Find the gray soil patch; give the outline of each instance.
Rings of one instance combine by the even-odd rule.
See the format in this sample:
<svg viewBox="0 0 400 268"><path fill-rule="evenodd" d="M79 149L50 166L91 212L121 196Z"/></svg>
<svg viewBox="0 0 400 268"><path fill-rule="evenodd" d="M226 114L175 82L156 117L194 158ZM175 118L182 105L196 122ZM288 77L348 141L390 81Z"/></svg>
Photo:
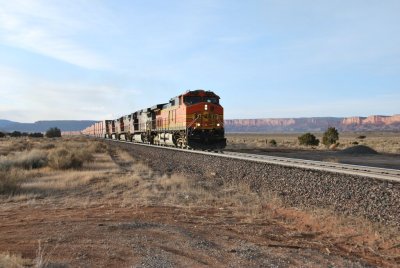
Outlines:
<svg viewBox="0 0 400 268"><path fill-rule="evenodd" d="M356 146L350 147L340 151L340 154L361 155L374 155L378 154L378 152L371 148L367 146L363 145L358 145Z"/></svg>

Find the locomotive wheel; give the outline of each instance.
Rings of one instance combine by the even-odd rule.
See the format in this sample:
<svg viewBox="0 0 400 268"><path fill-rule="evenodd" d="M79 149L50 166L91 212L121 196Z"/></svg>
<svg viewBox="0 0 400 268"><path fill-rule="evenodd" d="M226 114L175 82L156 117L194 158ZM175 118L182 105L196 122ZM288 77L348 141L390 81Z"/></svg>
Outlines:
<svg viewBox="0 0 400 268"><path fill-rule="evenodd" d="M177 147L180 148L184 149L187 148L186 138L179 138L177 141Z"/></svg>

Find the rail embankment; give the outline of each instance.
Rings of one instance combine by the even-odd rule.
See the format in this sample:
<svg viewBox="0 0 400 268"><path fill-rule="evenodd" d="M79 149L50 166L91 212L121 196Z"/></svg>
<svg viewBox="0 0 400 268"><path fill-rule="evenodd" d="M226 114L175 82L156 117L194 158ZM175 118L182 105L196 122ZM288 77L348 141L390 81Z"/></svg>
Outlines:
<svg viewBox="0 0 400 268"><path fill-rule="evenodd" d="M128 150L132 156L139 159L161 173L181 173L193 177L215 179L228 183L246 183L250 185L251 189L261 195L274 195L279 197L285 205L304 208L318 208L329 209L344 215L361 216L373 221L387 225L400 226L400 184L366 177L292 167L285 167L278 165L226 158L215 156L197 154L154 147L149 147L132 144L114 144Z"/></svg>

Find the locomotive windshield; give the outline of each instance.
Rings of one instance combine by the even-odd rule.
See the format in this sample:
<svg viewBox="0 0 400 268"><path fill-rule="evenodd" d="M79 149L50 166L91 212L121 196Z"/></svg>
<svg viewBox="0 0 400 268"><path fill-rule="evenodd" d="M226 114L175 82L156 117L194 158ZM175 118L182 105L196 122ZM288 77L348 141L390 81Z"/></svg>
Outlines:
<svg viewBox="0 0 400 268"><path fill-rule="evenodd" d="M185 104L190 105L202 102L202 97L198 96L185 96L184 99Z"/></svg>
<svg viewBox="0 0 400 268"><path fill-rule="evenodd" d="M204 102L213 103L213 104L217 104L219 103L218 98L214 97L205 97L204 100Z"/></svg>
<svg viewBox="0 0 400 268"><path fill-rule="evenodd" d="M205 96L207 97L195 96L185 96L184 99L185 104L187 105L191 105L203 102L206 102L215 104L219 104L219 101L217 97L211 97Z"/></svg>

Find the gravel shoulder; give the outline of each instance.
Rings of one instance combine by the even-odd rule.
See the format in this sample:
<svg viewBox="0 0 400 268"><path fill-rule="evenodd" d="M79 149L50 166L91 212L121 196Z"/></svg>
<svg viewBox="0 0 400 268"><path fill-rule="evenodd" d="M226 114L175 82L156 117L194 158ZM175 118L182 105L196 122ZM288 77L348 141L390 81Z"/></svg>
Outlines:
<svg viewBox="0 0 400 268"><path fill-rule="evenodd" d="M132 144L117 144L120 148L124 148L130 152L133 157L137 157L162 174L168 174L172 172L185 174L198 179L211 176L215 179L219 179L224 182L238 184L247 183L254 192L266 195L277 195L286 205L304 208L320 208L332 210L344 215L360 216L381 224L400 227L400 184L363 177L322 171L291 167L283 167L278 165L225 158L214 156L195 154L188 152L177 152L155 147L148 147Z"/></svg>

